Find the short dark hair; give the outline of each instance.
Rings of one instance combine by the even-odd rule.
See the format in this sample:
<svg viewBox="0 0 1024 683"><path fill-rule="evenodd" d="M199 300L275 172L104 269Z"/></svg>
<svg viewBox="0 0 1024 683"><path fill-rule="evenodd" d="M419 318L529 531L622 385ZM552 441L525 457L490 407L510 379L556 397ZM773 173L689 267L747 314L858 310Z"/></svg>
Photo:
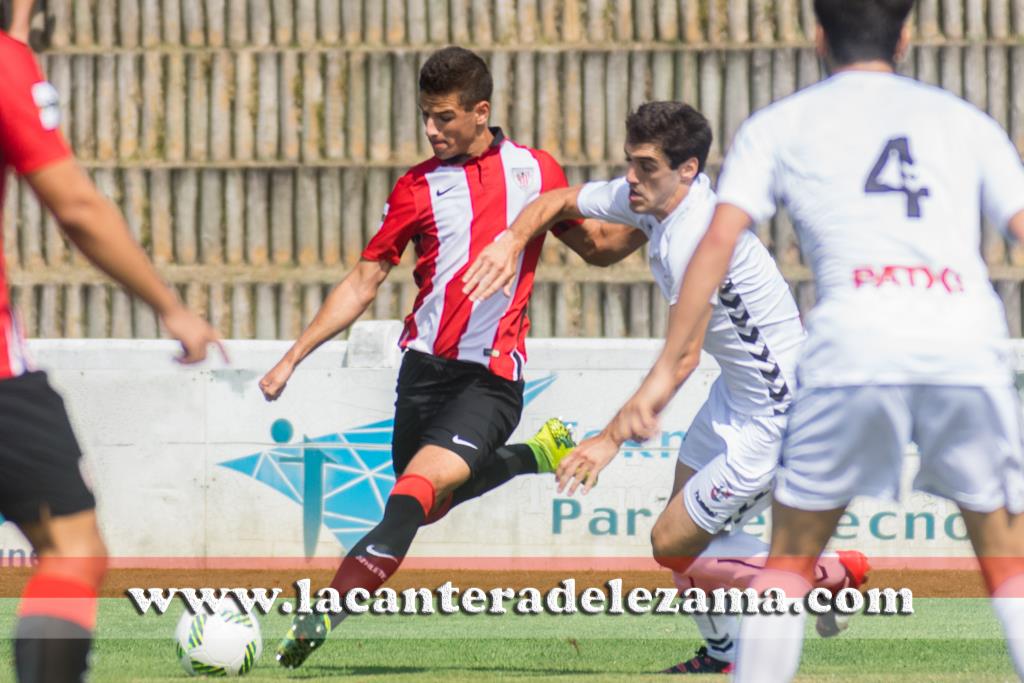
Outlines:
<svg viewBox="0 0 1024 683"><path fill-rule="evenodd" d="M814 8L817 19L825 33L831 58L838 66L863 61L883 60L891 64L895 64L895 54L903 27L912 8L915 0L814 0Z"/></svg>
<svg viewBox="0 0 1024 683"><path fill-rule="evenodd" d="M661 148L668 159L671 168L675 169L690 158L697 158L700 172L704 170L713 138L713 134L709 122L698 110L687 104L669 101L646 102L627 117L626 123L627 133L626 140L628 144L654 144Z"/></svg>
<svg viewBox="0 0 1024 683"><path fill-rule="evenodd" d="M458 95L461 104L467 111L480 102L490 100L493 92L493 81L485 61L472 51L456 46L448 46L432 54L422 66L419 77L419 93L434 96Z"/></svg>

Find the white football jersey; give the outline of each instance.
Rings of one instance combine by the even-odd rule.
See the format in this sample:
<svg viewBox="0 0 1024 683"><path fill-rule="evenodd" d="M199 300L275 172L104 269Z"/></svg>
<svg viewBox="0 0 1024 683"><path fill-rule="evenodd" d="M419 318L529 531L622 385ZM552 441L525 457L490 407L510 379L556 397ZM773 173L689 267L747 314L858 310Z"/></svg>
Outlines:
<svg viewBox="0 0 1024 683"><path fill-rule="evenodd" d="M989 116L952 94L891 73L851 71L841 73L759 111L742 126L727 157L719 188L720 202L738 206L759 223L773 216L778 200L788 208L800 240L802 251L816 278L818 305L807 318L808 338L798 369L800 384L815 387L870 384L1006 385L1010 380L1005 312L991 285L980 251L980 217L983 213L1003 231L1013 215L1024 208L1024 172L1018 154L1004 132Z"/></svg>
<svg viewBox="0 0 1024 683"><path fill-rule="evenodd" d="M739 242L727 276L716 297L703 348L719 363L727 390L729 404L736 411L750 415L781 414L787 410L792 397L796 358L804 335L797 307L788 286L767 250L752 232L746 231ZM578 209L583 216L635 226L649 237L649 262L656 282L670 305L676 303L684 274L695 250L707 229L716 205L716 196L706 175L701 174L692 185L686 198L664 221L632 211L629 202L629 186L624 178L584 184L578 198Z"/></svg>

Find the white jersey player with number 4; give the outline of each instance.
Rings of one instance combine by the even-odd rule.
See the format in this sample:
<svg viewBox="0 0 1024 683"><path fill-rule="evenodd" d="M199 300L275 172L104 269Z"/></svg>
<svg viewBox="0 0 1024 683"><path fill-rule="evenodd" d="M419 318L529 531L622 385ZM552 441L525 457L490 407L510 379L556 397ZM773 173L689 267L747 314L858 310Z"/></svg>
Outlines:
<svg viewBox="0 0 1024 683"><path fill-rule="evenodd" d="M1016 149L992 118L952 95L895 74L895 63L910 43L906 22L914 0L815 0L817 50L833 73L829 79L759 111L741 127L726 158L715 215L685 274L663 353L620 417L618 428L627 434L642 434L678 385L676 368L701 328L706 302L751 223L770 219L781 202L788 210L816 279L819 303L807 319L808 336L797 369L797 392L783 444L775 491L771 548L765 568L750 584L756 592L780 587L790 599L808 595L814 578L814 566L849 502L857 495L899 496L904 450L913 440L921 453L914 487L958 503L1019 675L1024 676L1024 482L1019 401L1012 380L1004 312L980 254L980 215L1019 240L1024 236L1024 169ZM758 615L743 620L735 681L790 681L798 670L806 610L783 615Z"/></svg>
<svg viewBox="0 0 1024 683"><path fill-rule="evenodd" d="M1005 311L991 284L980 251L979 214L1003 231L1024 207L1024 173L1018 153L997 124L981 111L951 94L891 73L848 70L756 114L738 132L720 182L720 202L739 208L757 222L772 217L778 200L787 207L816 280L819 303L807 319L808 338L797 370L798 392L784 444L774 495L777 503L802 511L842 511L855 495L898 498L904 450L913 440L922 454L913 487L954 500L963 510L976 547L1013 558L1020 554L978 541L991 520L1024 511L1024 461L1021 454L1020 408L1009 361ZM744 623L739 662L739 681L762 680L755 660L768 651L785 651L760 635L785 632L776 623ZM993 592L1020 604L1024 586L1021 573L1004 562L983 564ZM1003 599L1003 626L1024 627L1024 611ZM765 575L760 588L786 581ZM1024 669L1020 644L1015 651L1018 669Z"/></svg>
<svg viewBox="0 0 1024 683"><path fill-rule="evenodd" d="M983 211L993 225L1005 229L1011 216L1024 209L1024 171L1015 149L994 120L954 95L891 73L846 71L758 113L741 128L732 147L720 183L720 201L741 209L758 222L773 216L777 199L787 206L816 280L819 303L807 319L808 339L797 370L801 396L791 421L775 498L786 505L809 510L835 509L860 493L896 497L905 444L913 438L923 452L916 488L947 497L969 508L986 511L1005 506L1020 512L1024 497L1018 409L1009 361L1005 314L981 256L978 217Z"/></svg>

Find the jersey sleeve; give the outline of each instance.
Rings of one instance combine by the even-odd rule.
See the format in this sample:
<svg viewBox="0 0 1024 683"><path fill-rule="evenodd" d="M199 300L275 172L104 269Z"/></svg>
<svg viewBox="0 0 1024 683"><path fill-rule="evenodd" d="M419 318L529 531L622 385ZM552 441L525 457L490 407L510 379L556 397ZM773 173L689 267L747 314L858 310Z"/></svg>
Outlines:
<svg viewBox="0 0 1024 683"><path fill-rule="evenodd" d="M563 169L559 163L548 153L538 150L534 152L539 166L541 175L541 193L557 189L567 188L569 185ZM559 223L551 228L551 234L557 236L569 229L581 225L581 220L567 220Z"/></svg>
<svg viewBox="0 0 1024 683"><path fill-rule="evenodd" d="M641 217L629 207L629 186L625 179L621 177L608 181L598 181L586 183L580 190L577 200L577 207L580 213L587 217L617 223L626 224L643 229Z"/></svg>
<svg viewBox="0 0 1024 683"><path fill-rule="evenodd" d="M413 178L409 175L405 175L396 184L384 207L381 225L362 253L362 259L370 261L387 261L394 265L398 265L405 249L412 237L421 229L422 223L415 199Z"/></svg>
<svg viewBox="0 0 1024 683"><path fill-rule="evenodd" d="M20 55L2 68L1 78L8 81L0 91L0 156L20 174L24 175L38 170L51 163L70 157L71 152L59 131L60 116L59 109L59 99L56 89L44 79L30 52L22 59ZM6 52L2 58L8 59Z"/></svg>
<svg viewBox="0 0 1024 683"><path fill-rule="evenodd" d="M777 166L772 142L775 138L768 120L763 114L757 114L741 126L726 157L718 187L719 203L727 203L735 206L746 212L756 224L770 219L776 213L776 174Z"/></svg>
<svg viewBox="0 0 1024 683"><path fill-rule="evenodd" d="M977 150L979 162L981 166L981 199L982 209L987 219L1000 230L1007 234L1009 221L1017 213L1024 210L1024 170L1019 153L999 124L986 115L981 115L985 122L977 127L981 137Z"/></svg>

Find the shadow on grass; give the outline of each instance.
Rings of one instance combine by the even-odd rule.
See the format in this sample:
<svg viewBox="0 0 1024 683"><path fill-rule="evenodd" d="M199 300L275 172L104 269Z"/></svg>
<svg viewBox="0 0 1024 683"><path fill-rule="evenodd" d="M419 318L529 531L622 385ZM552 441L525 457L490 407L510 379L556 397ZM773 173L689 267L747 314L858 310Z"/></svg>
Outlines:
<svg viewBox="0 0 1024 683"><path fill-rule="evenodd" d="M463 674L468 678L476 676L501 677L533 676L552 677L577 677L585 675L598 675L610 673L606 670L590 669L517 668L498 665L492 667L484 666L404 666L396 665L342 666L318 665L290 672L289 679L321 679L327 676L345 676L356 677L406 675L427 675L443 677L453 674ZM657 673L653 672L639 672L640 675Z"/></svg>

